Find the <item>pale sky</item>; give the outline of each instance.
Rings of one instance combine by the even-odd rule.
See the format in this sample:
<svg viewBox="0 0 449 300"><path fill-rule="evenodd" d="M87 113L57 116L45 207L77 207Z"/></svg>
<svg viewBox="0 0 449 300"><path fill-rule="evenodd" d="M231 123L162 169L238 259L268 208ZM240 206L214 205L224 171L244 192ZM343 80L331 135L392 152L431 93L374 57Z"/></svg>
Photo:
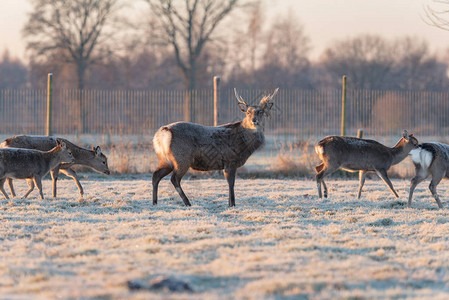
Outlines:
<svg viewBox="0 0 449 300"><path fill-rule="evenodd" d="M387 38L395 38L403 36L415 36L427 40L433 52L442 53L449 48L449 32L427 25L423 20L425 15L424 8L427 4L436 7L434 0L263 0L270 17L286 15L290 10L305 27L305 31L312 43L311 58L315 59L334 41L356 36L363 33L378 34ZM0 55L7 48L12 56L25 60L26 56L21 31L31 9L28 0L0 0Z"/></svg>

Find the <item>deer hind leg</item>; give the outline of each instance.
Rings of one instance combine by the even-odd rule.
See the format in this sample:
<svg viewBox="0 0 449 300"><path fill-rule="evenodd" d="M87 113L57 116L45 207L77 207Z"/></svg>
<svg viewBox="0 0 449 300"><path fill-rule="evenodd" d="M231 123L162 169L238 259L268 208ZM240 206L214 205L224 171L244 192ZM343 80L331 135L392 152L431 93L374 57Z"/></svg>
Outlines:
<svg viewBox="0 0 449 300"><path fill-rule="evenodd" d="M35 187L33 180L34 179L26 179L26 181L29 187L28 191L26 192L22 198L27 198L27 197L34 189L34 185Z"/></svg>
<svg viewBox="0 0 449 300"><path fill-rule="evenodd" d="M9 200L9 198L5 190L4 189L4 184L6 180L6 178L2 178L1 180L0 178L0 190L7 200L8 198Z"/></svg>
<svg viewBox="0 0 449 300"><path fill-rule="evenodd" d="M234 185L235 181L236 169L233 169L229 170L223 170L224 175L228 183L229 187L229 200L228 204L230 208L231 207L235 206L235 202Z"/></svg>
<svg viewBox="0 0 449 300"><path fill-rule="evenodd" d="M396 198L400 198L399 197L394 188L389 178L388 179L387 171L384 169L377 169L379 170L375 170L378 175L387 185Z"/></svg>
<svg viewBox="0 0 449 300"><path fill-rule="evenodd" d="M362 190L363 187L365 182L366 176L367 171L361 170L359 172L359 187L357 199L360 199Z"/></svg>
<svg viewBox="0 0 449 300"><path fill-rule="evenodd" d="M415 165L415 176L411 179L409 195L408 200L408 207L411 207L413 193L417 185L425 179L428 175L421 167L420 165Z"/></svg>
<svg viewBox="0 0 449 300"><path fill-rule="evenodd" d="M180 183L182 179L183 175L184 176L188 169L188 166L187 168L181 167L183 168L175 168L172 175L171 180L172 183L186 206L191 206L191 204L188 199L183 190Z"/></svg>
<svg viewBox="0 0 449 300"><path fill-rule="evenodd" d="M42 182L40 177L35 176L33 182L34 180L34 182L38 189L40 196L40 197L43 201L44 198L42 188Z"/></svg>
<svg viewBox="0 0 449 300"><path fill-rule="evenodd" d="M10 190L13 197L17 196L16 195L13 184L13 182L12 178L6 178L6 180L8 184Z"/></svg>
<svg viewBox="0 0 449 300"><path fill-rule="evenodd" d="M157 203L157 199L158 187L160 180L174 170L172 166L165 165L163 166L160 165L157 169L153 174L152 178L153 192L153 205L156 205Z"/></svg>
<svg viewBox="0 0 449 300"><path fill-rule="evenodd" d="M69 168L67 169L59 169L58 171L62 172L62 173L71 178L74 180L79 190L80 196L81 197L83 197L84 192L77 175L75 171L73 169ZM53 189L54 187L53 197L56 197L56 183L57 177L56 180L52 183L54 184Z"/></svg>
<svg viewBox="0 0 449 300"><path fill-rule="evenodd" d="M328 164L327 168L324 163L321 164L315 167L315 169L317 172L316 177L318 193L319 198L322 198L321 184L323 185L324 191L324 197L327 198L328 196L328 192L327 187L324 181L324 177L332 173L337 170L339 166L329 166Z"/></svg>
<svg viewBox="0 0 449 300"><path fill-rule="evenodd" d="M436 188L444 176L444 173L440 172L436 172L432 174L432 178L429 188L433 196L436 201L439 208L442 209L443 207L440 200L438 195L436 191Z"/></svg>

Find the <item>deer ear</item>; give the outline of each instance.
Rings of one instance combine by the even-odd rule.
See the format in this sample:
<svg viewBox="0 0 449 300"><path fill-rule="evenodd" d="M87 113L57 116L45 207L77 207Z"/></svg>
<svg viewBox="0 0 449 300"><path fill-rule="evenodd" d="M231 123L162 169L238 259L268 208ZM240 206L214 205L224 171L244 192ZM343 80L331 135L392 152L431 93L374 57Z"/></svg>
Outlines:
<svg viewBox="0 0 449 300"><path fill-rule="evenodd" d="M241 111L246 112L248 107L247 106L246 104L242 103L238 103L238 105Z"/></svg>
<svg viewBox="0 0 449 300"><path fill-rule="evenodd" d="M271 110L272 106L273 108L274 103L268 102L266 105L265 110Z"/></svg>
<svg viewBox="0 0 449 300"><path fill-rule="evenodd" d="M404 130L403 133L403 138L408 139L409 138L409 134L408 134L407 130Z"/></svg>
<svg viewBox="0 0 449 300"><path fill-rule="evenodd" d="M100 146L96 146L98 147L93 147L94 152L95 150L95 155L98 156L101 154L101 150Z"/></svg>
<svg viewBox="0 0 449 300"><path fill-rule="evenodd" d="M62 141L60 141L59 144L64 150L66 148L66 144Z"/></svg>

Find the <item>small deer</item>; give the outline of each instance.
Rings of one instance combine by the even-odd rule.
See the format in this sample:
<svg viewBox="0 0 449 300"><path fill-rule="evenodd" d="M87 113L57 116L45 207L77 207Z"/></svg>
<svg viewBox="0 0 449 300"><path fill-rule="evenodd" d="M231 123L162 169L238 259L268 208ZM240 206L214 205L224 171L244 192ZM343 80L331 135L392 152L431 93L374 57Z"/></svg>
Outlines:
<svg viewBox="0 0 449 300"><path fill-rule="evenodd" d="M246 113L246 117L241 121L227 124L216 127L210 127L192 123L184 122L173 123L162 127L155 133L153 141L154 148L159 160L159 164L152 177L153 191L153 205L157 204L158 185L161 179L172 172L171 181L186 206L191 206L189 200L183 191L180 184L181 180L189 168L202 171L222 170L229 186L229 206L235 206L234 186L236 170L245 164L250 155L264 144L264 127L265 117L268 116L273 105L272 100L278 89L272 94L262 98L258 106L249 106L234 89L239 108Z"/></svg>
<svg viewBox="0 0 449 300"><path fill-rule="evenodd" d="M418 147L418 140L411 134L409 135L405 129L401 140L392 148L385 146L375 140L362 139L351 137L329 136L320 141L316 146L315 150L323 162L315 167L318 192L319 198L322 198L321 184L323 184L324 190L324 198L328 197L327 187L324 181L324 177L340 168L346 171L353 172L359 171L359 187L357 199L360 198L363 185L368 171L375 171L378 175L388 186L396 198L399 198L387 174L388 169L393 165L397 164L407 157L410 151Z"/></svg>
<svg viewBox="0 0 449 300"><path fill-rule="evenodd" d="M422 143L418 148L411 151L410 154L415 167L415 175L411 181L408 202L408 207L411 207L413 193L417 185L431 175L431 181L429 187L430 192L436 201L439 208L442 209L443 207L436 191L437 186L443 178L448 178L449 172L449 145L440 143Z"/></svg>
<svg viewBox="0 0 449 300"><path fill-rule="evenodd" d="M58 165L50 171L52 179L53 191L53 197L56 197L57 193L57 187L56 185L59 173L60 172L72 178L75 182L79 190L80 196L83 196L84 192L76 173L71 167L76 164L90 167L99 172L108 175L110 174L106 156L101 151L100 146L93 147L92 150L82 148L65 139L46 136L34 136L18 135L7 139L0 144L0 148L10 147L17 148L34 149L36 150L47 151L56 146L57 140L65 142L67 148L73 153L74 161L70 163L62 163ZM15 193L11 177L7 179L10 190L14 197Z"/></svg>
<svg viewBox="0 0 449 300"><path fill-rule="evenodd" d="M30 188L22 198L26 198L33 190L35 184L39 191L41 199L44 199L42 188L42 178L51 170L61 163L73 163L74 159L73 155L64 142L57 141L57 146L48 151L43 151L27 149L13 148L4 148L0 149L0 190L7 199L9 198L4 189L4 183L7 178L27 179L26 180Z"/></svg>

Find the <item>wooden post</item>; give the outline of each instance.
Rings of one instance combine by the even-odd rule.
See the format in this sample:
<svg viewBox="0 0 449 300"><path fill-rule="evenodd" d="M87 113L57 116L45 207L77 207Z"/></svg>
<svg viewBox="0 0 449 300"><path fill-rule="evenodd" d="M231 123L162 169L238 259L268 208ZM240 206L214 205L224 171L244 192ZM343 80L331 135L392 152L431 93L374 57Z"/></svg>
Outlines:
<svg viewBox="0 0 449 300"><path fill-rule="evenodd" d="M342 80L342 104L341 123L341 136L345 136L346 134L346 129L345 125L346 117L346 77L347 76L343 75Z"/></svg>
<svg viewBox="0 0 449 300"><path fill-rule="evenodd" d="M363 130L362 129L358 129L357 134L357 138L363 138Z"/></svg>
<svg viewBox="0 0 449 300"><path fill-rule="evenodd" d="M218 76L214 76L213 80L214 96L214 126L218 126L218 112L219 94L219 89L220 77Z"/></svg>
<svg viewBox="0 0 449 300"><path fill-rule="evenodd" d="M53 74L51 73L48 74L47 89L47 114L46 131L46 135L51 137L52 133L52 100L53 82L52 84Z"/></svg>

